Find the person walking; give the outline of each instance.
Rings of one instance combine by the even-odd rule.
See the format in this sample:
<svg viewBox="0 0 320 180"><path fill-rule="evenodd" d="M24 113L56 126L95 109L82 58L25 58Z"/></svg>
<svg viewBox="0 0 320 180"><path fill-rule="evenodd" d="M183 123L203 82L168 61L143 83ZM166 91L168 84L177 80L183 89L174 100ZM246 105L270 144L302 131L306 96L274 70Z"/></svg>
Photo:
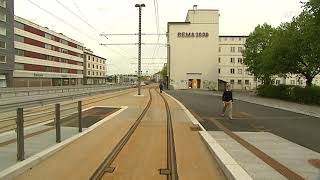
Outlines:
<svg viewBox="0 0 320 180"><path fill-rule="evenodd" d="M223 105L222 114L220 115L225 116L225 113L228 108L228 115L230 119L233 119L232 114L232 108L233 98L231 89L229 83L226 87L226 89L223 93L222 97Z"/></svg>
<svg viewBox="0 0 320 180"><path fill-rule="evenodd" d="M160 82L159 86L160 92L161 94L163 90L163 85L164 87L163 82Z"/></svg>

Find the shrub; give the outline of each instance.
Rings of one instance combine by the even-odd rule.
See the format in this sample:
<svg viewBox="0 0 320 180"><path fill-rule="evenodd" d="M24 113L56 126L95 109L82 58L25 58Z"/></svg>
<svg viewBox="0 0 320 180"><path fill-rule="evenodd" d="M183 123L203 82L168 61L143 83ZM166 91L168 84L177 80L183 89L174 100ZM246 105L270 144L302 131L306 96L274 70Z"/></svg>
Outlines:
<svg viewBox="0 0 320 180"><path fill-rule="evenodd" d="M311 104L316 104L320 105L320 87L314 86L310 87L306 87L304 88L299 86L285 85L277 85L279 86L271 85L262 85L258 87L257 92L259 96L274 98L286 100L300 103Z"/></svg>

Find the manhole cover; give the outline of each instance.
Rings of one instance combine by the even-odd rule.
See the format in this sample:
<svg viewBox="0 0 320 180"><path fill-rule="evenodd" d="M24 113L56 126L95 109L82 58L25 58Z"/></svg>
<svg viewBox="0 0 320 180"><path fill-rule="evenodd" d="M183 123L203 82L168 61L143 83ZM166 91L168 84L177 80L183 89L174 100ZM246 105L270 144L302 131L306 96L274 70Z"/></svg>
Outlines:
<svg viewBox="0 0 320 180"><path fill-rule="evenodd" d="M311 164L315 167L319 169L320 169L320 159L310 159L309 162Z"/></svg>

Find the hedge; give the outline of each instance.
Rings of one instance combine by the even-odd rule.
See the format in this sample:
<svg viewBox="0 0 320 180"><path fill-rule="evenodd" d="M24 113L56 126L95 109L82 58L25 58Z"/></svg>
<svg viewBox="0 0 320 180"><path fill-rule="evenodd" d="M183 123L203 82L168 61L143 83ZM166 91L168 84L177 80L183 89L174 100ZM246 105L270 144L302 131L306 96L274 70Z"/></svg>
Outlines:
<svg viewBox="0 0 320 180"><path fill-rule="evenodd" d="M262 85L258 87L257 92L259 96L266 97L274 98L291 101L306 104L315 104L320 105L320 87L314 86L310 87L306 87L304 88L299 86L285 85Z"/></svg>

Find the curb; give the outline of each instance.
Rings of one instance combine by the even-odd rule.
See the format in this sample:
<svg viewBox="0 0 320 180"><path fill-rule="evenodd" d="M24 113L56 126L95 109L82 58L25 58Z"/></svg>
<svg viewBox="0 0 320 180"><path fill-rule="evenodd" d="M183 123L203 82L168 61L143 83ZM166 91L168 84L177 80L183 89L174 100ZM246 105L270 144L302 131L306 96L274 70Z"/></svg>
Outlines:
<svg viewBox="0 0 320 180"><path fill-rule="evenodd" d="M96 123L85 130L81 133L75 135L63 141L62 142L42 151L30 157L23 161L17 163L0 172L0 179L13 179L17 176L23 173L29 169L43 161L48 158L55 153L62 149L69 144L78 139L82 136L90 132L102 124L116 116L129 107L126 106L116 107L121 109L117 111ZM95 106L88 108L83 110L83 111L95 107L112 107L110 106Z"/></svg>
<svg viewBox="0 0 320 180"><path fill-rule="evenodd" d="M183 104L169 94L165 93L168 97L172 98L185 112L194 125L199 125L202 130L203 131L199 131L199 133L203 141L205 142L209 149L211 153L217 161L220 167L224 173L228 180L252 180L252 177L234 160L223 148L204 128L198 121Z"/></svg>

